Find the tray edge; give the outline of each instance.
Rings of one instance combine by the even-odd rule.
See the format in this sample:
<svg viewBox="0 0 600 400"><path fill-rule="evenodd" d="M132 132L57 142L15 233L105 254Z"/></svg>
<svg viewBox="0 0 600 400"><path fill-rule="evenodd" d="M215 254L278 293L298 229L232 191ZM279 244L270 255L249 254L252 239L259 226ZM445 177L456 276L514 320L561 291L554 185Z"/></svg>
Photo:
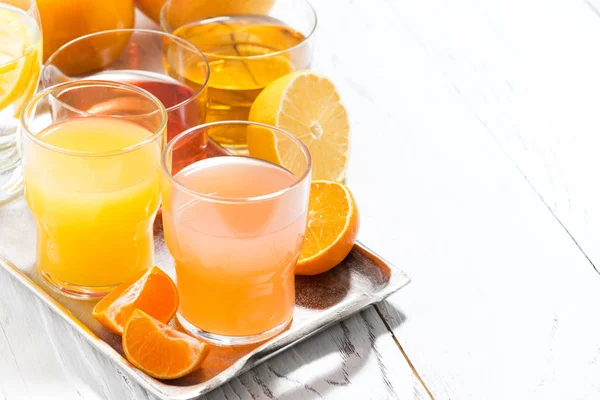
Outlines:
<svg viewBox="0 0 600 400"><path fill-rule="evenodd" d="M205 386L181 395L171 395L150 384L147 377L145 376L93 332L84 325L76 323L77 318L67 309L63 306L4 256L0 253L0 266L50 308L57 315L84 337L87 342L106 356L118 367L147 391L164 400L190 400L207 393L221 385L308 338L324 330L338 322L342 321L373 304L378 303L405 286L410 282L410 278L401 270L378 255L365 245L357 241L355 245L379 260L389 267L392 274L386 286L374 293L364 293L360 302L354 307L348 308L341 311L339 317L322 325L299 338L283 344L273 349L268 346L253 353L241 358L231 366L224 381L218 383L212 382L218 375L205 382Z"/></svg>

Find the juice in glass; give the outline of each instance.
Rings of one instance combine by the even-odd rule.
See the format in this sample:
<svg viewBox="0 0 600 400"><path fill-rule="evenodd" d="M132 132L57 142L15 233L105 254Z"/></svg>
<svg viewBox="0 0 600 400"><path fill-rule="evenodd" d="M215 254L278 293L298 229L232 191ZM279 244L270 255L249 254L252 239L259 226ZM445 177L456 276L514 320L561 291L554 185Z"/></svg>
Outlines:
<svg viewBox="0 0 600 400"><path fill-rule="evenodd" d="M192 43L205 54L210 66L210 77L208 83L208 106L207 121L247 120L251 105L262 90L273 81L296 70L309 68L312 60L312 42L311 38L316 26L316 17L312 8L307 2L295 0L278 0L267 14L261 14L257 11L234 15L211 14L209 18L190 20L185 12L193 5L176 0L170 0L163 7L161 21L163 29ZM213 139L237 154L244 154L246 146L244 131L231 129L227 133L214 131Z"/></svg>
<svg viewBox="0 0 600 400"><path fill-rule="evenodd" d="M277 165L256 158L239 156L222 156L194 162L167 176L163 184L163 218L166 243L175 262L180 303L177 317L184 328L210 341L225 344L240 344L260 341L281 331L292 320L295 297L294 272L296 263L302 248L306 224L310 178L308 161L300 177ZM167 150L166 157L177 158Z"/></svg>
<svg viewBox="0 0 600 400"><path fill-rule="evenodd" d="M23 138L23 154L24 178L26 199L37 224L37 266L44 279L67 294L83 297L99 297L153 263L153 222L160 204L160 178L159 163L166 118L155 131L147 124L139 124L125 118L101 115L95 116L75 116L54 110L54 118L67 117ZM60 96L56 96L49 104L60 103ZM140 99L136 104L144 106ZM161 104L155 99L157 107Z"/></svg>
<svg viewBox="0 0 600 400"><path fill-rule="evenodd" d="M162 32L139 29L120 29L98 32L74 39L53 53L46 62L42 74L42 83L45 88L62 82L82 79L91 80L106 80L129 83L147 90L162 101L168 113L167 139L172 138L186 129L204 123L206 115L206 85L209 74L209 65L203 54L190 43L178 37Z"/></svg>

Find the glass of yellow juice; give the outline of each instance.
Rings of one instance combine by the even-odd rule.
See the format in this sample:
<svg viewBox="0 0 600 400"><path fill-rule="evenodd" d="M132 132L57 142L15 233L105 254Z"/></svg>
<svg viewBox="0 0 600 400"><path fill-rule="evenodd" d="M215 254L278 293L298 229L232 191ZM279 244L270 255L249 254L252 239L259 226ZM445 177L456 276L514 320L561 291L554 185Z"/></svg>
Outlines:
<svg viewBox="0 0 600 400"><path fill-rule="evenodd" d="M41 91L26 104L21 115L22 146L25 194L27 202L37 224L37 268L49 285L70 296L82 298L100 297L141 270L153 264L153 222L160 204L160 156L166 135L167 113L161 102L147 91L128 84L89 80L61 84Z"/></svg>
<svg viewBox="0 0 600 400"><path fill-rule="evenodd" d="M295 300L295 267L304 241L311 176L311 159L308 149L294 136L280 129L261 124L238 121L222 121L195 127L180 134L167 145L162 159L163 221L166 244L175 261L179 299L178 320L185 329L207 341L225 345L238 345L262 341L284 330L292 319ZM256 154L250 146L250 156L223 156L201 159L182 156L194 152L196 137L227 129L244 130L259 147ZM287 154L294 154L294 162L289 170L282 167L263 150L274 143L285 148Z"/></svg>
<svg viewBox="0 0 600 400"><path fill-rule="evenodd" d="M210 75L208 83L208 105L207 122L230 120L248 120L250 107L260 92L273 81L294 71L309 68L312 61L314 42L314 34L317 24L316 12L306 0L278 0L267 2L263 6L233 14L219 14L220 11L233 11L219 7L210 8L196 1L168 0L161 10L161 26L164 30L188 41L202 51L208 60L210 68ZM211 138L234 153L246 154L244 130L231 129L225 132L215 132ZM227 2L211 2L217 4Z"/></svg>

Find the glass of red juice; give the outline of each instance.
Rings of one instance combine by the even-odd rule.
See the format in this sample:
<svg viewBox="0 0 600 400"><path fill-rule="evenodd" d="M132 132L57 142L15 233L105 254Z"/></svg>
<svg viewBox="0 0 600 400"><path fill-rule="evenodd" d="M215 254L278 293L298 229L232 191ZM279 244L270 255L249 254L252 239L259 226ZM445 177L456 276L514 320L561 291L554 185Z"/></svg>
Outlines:
<svg viewBox="0 0 600 400"><path fill-rule="evenodd" d="M146 90L156 96L165 106L168 116L167 137L169 141L182 131L205 122L207 109L207 84L209 76L209 64L202 52L185 40L163 32L140 29L120 29L94 33L74 39L61 47L49 57L42 70L42 85L46 88L59 83L76 80L105 80L129 83ZM207 143L206 138L197 137L199 150L206 152ZM106 113L121 106L104 102Z"/></svg>

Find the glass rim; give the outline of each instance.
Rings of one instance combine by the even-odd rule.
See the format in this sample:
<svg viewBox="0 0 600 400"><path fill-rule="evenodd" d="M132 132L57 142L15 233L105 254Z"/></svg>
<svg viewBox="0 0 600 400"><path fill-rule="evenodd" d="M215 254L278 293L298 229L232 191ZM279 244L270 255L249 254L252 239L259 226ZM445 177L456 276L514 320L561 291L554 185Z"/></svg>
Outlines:
<svg viewBox="0 0 600 400"><path fill-rule="evenodd" d="M305 36L303 40L295 45L285 49L272 52L265 54L249 56L234 56L222 55L218 53L206 52L202 52L205 54L222 59L237 59L250 60L261 59L281 55L303 46L313 37L317 27L318 18L315 10L311 3L307 0L299 0L307 6L313 18L312 26L309 33ZM216 21L233 16L244 16L267 15L269 14L231 14L220 16L216 16L204 18L189 22L171 30L170 25L167 21L166 10L173 0L167 0L161 9L160 14L160 25L164 32L167 32L171 34L182 27L190 25L199 25Z"/></svg>
<svg viewBox="0 0 600 400"><path fill-rule="evenodd" d="M312 167L312 158L309 150L302 141L292 134L280 128L258 122L246 121L231 120L225 121L210 122L187 129L176 136L166 145L161 157L161 167L162 171L173 185L187 193L195 197L200 198L215 203L241 204L259 202L276 198L285 194L295 188L307 179L310 175ZM293 176L295 179L293 183L282 189L258 196L242 197L233 197L212 195L196 191L177 181L167 167L167 158L172 151L176 143L186 136L202 130L217 126L222 126L224 125L253 125L273 130L286 136L299 146L307 162L305 169L300 177ZM262 160L258 158L249 156L237 156L232 154L220 157L246 157ZM216 157L210 157L195 162L203 162ZM285 167L279 166L289 171Z"/></svg>
<svg viewBox="0 0 600 400"><path fill-rule="evenodd" d="M20 126L27 137L35 143L53 152L76 157L95 158L110 157L122 155L136 150L143 147L161 137L166 130L167 122L168 117L164 106L161 101L149 92L145 90L130 84L118 82L98 80L77 80L79 81L68 82L55 85L38 92L25 103L19 118L20 122ZM144 96L157 105L157 109L161 114L161 122L159 126L148 138L129 146L118 149L99 152L90 152L66 149L62 147L49 144L38 138L38 136L30 131L29 124L25 119L32 107L38 103L41 99L50 95L58 90L68 89L77 87L110 87L128 90ZM83 115L88 114L84 111L70 107ZM116 118L118 119L122 117L107 115L103 117ZM148 114L139 114L142 115L150 115Z"/></svg>
<svg viewBox="0 0 600 400"><path fill-rule="evenodd" d="M0 4L4 4L5 5L22 11L28 16L35 20L36 29L34 33L34 39L33 44L26 47L21 55L1 64L0 62L0 67L6 66L12 63L21 62L21 60L29 56L29 54L42 40L42 34L40 22L35 18L34 13L37 8L35 0L30 0L30 4L28 9L24 10L11 3L8 3L0 0ZM19 23L20 19L18 19L7 24L8 25Z"/></svg>
<svg viewBox="0 0 600 400"><path fill-rule="evenodd" d="M179 45L200 56L206 67L206 75L199 89L195 91L194 95L187 99L170 107L166 108L167 112L175 110L186 105L194 100L203 92L207 89L210 76L210 66L206 55L191 43L185 39L167 32L148 29L134 28L125 28L123 29L117 29L105 30L91 33L81 36L69 41L61 46L51 54L41 68L41 81L44 88L52 87L53 85L46 86L46 84L43 72L51 65L51 61L62 51L68 47L78 42L94 37L111 34L128 32L133 33L141 33L151 35L156 35L166 37L175 42ZM76 79L79 80L88 80L86 79ZM162 75L169 76L163 73Z"/></svg>

